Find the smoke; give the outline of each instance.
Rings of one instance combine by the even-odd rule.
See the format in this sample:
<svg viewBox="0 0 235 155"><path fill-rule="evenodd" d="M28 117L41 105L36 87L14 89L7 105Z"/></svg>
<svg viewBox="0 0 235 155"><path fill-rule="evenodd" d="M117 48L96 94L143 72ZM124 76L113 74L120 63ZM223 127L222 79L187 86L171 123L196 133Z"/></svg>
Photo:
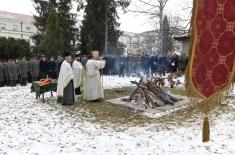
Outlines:
<svg viewBox="0 0 235 155"><path fill-rule="evenodd" d="M147 74L144 74L144 71L140 71L137 75L137 78L138 76L141 80L142 78L143 83L147 83L147 78L148 78Z"/></svg>

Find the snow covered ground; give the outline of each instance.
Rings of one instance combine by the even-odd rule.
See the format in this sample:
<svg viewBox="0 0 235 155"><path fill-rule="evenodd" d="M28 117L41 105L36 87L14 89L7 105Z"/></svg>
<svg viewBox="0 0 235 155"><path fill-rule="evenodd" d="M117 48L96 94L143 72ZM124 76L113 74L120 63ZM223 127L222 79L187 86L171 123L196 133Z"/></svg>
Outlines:
<svg viewBox="0 0 235 155"><path fill-rule="evenodd" d="M130 81L139 81L139 78L135 77L127 77L111 76L102 76L103 81L103 85L105 89L120 88L124 87L128 87L132 85Z"/></svg>
<svg viewBox="0 0 235 155"><path fill-rule="evenodd" d="M31 94L29 86L24 87L19 86L12 88L8 87L0 88L0 154L13 155L22 155L26 154L33 155L71 155L75 154L88 155L121 155L125 154L136 155L176 155L211 155L215 154L234 155L235 151L234 143L235 143L235 102L234 98L230 99L229 103L223 107L223 111L212 112L211 121L211 141L208 143L201 143L201 134L202 116L197 113L190 115L175 115L173 120L169 122L163 119L156 123L146 124L143 128L137 125L132 127L126 128L124 125L119 127L125 129L118 132L111 127L104 128L98 123L94 122L92 117L84 117L85 111L74 106L68 107L64 107L56 103L56 97L50 98L48 102L42 103L35 99L34 94ZM104 77L104 86L111 88L118 86L126 86L130 85L128 81L133 79L113 77Z"/></svg>
<svg viewBox="0 0 235 155"><path fill-rule="evenodd" d="M138 81L141 79L137 77L127 77L111 76L102 76L103 85L105 89L120 88L125 87L134 86L136 85L132 85L130 81ZM184 86L185 80L184 76L182 77L178 77L177 80L179 80L181 84L180 84L176 87L183 88ZM170 85L167 80L165 80L165 84L164 86L166 87L170 87ZM166 77L170 74L165 74L167 75L162 78L168 78ZM173 80L176 81L176 79Z"/></svg>

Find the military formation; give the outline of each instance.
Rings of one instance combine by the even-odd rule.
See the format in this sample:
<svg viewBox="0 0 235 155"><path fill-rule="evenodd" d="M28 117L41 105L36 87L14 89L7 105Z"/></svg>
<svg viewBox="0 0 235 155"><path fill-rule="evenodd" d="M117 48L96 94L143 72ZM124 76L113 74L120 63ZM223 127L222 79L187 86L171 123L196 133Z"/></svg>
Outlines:
<svg viewBox="0 0 235 155"><path fill-rule="evenodd" d="M6 86L10 86L13 87L17 85L15 84L20 84L21 86L25 86L28 82L30 83L34 81L38 81L38 80L47 78L48 77L55 79L57 78L59 69L61 64L63 60L61 57L58 57L56 61L53 57L48 60L45 56L40 56L42 57L33 57L29 60L28 60L24 57L20 59L10 59L6 61L0 61L0 87Z"/></svg>
<svg viewBox="0 0 235 155"><path fill-rule="evenodd" d="M105 56L104 59L106 62L105 68L103 70L102 74L109 75L119 75L120 77L127 76L138 76L140 73L144 75L150 74L153 76L159 75L163 75L163 76L167 73L184 73L186 68L188 59L185 53L179 56L174 53L167 54L163 54L148 56L150 55L136 55L115 57L113 56ZM31 57L32 58L28 60L24 57L20 59L10 59L7 61L0 61L0 87L7 86L15 86L19 83L20 85L24 86L28 83L49 77L57 80L61 64L63 61L63 57L57 57L56 59L53 57L48 58L44 56ZM84 67L88 59L88 56L82 54L81 59L81 63Z"/></svg>
<svg viewBox="0 0 235 155"><path fill-rule="evenodd" d="M163 53L165 54L151 55L153 56L147 55L138 55L122 56L118 58L111 56L107 56L103 58L106 60L106 65L104 70L104 74L110 75L117 74L121 77L122 76L139 76L137 75L141 73L141 74L146 75L148 74L152 76L161 75L165 76L166 73L184 73L188 62L188 57L184 54L178 55L174 53L169 52L168 54Z"/></svg>

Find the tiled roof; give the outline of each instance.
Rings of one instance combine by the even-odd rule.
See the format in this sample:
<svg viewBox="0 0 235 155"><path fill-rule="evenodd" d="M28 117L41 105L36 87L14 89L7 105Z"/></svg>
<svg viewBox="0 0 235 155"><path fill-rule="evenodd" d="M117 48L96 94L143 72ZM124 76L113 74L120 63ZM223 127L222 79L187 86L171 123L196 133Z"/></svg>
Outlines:
<svg viewBox="0 0 235 155"><path fill-rule="evenodd" d="M22 14L15 13L3 11L0 11L0 18L12 19L13 20L18 20L22 21L31 22L33 21L33 16Z"/></svg>

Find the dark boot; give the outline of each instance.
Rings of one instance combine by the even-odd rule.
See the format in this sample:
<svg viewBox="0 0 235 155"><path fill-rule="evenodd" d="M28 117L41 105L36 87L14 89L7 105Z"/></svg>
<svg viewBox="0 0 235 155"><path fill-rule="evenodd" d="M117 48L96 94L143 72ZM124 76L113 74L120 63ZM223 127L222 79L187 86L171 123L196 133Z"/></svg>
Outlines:
<svg viewBox="0 0 235 155"><path fill-rule="evenodd" d="M27 84L27 78L24 78L23 81L23 85L26 86Z"/></svg>
<svg viewBox="0 0 235 155"><path fill-rule="evenodd" d="M19 82L22 87L24 85L23 82L23 78L21 78L20 77Z"/></svg>
<svg viewBox="0 0 235 155"><path fill-rule="evenodd" d="M81 95L80 87L75 89L75 94L77 95Z"/></svg>

